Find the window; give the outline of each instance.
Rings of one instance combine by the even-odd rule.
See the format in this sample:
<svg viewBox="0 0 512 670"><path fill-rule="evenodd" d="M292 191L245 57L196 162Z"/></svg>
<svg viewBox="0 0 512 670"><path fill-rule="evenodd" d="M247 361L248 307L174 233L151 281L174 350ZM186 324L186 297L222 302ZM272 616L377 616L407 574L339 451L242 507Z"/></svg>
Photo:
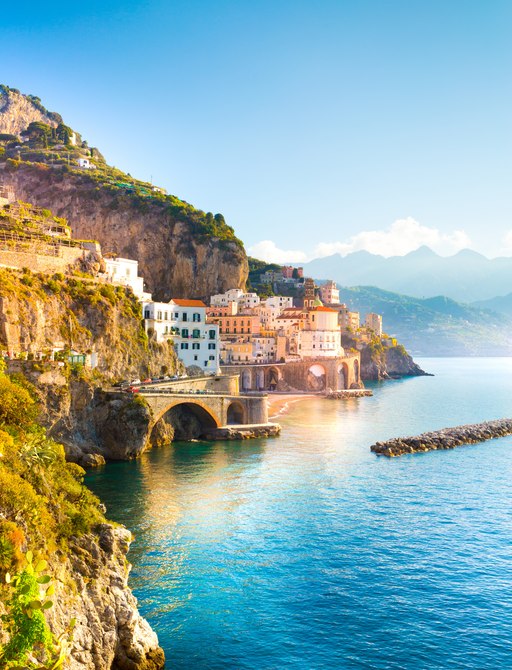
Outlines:
<svg viewBox="0 0 512 670"><path fill-rule="evenodd" d="M211 361L215 360L215 356L209 356L209 360ZM205 364L207 364L206 361Z"/></svg>
<svg viewBox="0 0 512 670"><path fill-rule="evenodd" d="M189 321L188 320L188 316L186 312L184 312L182 317L182 321L185 322Z"/></svg>
<svg viewBox="0 0 512 670"><path fill-rule="evenodd" d="M178 320L179 318L179 313L177 312L175 312L174 315L175 320Z"/></svg>
<svg viewBox="0 0 512 670"><path fill-rule="evenodd" d="M182 351L184 349L188 349L189 347L188 343L181 343L180 349L181 347Z"/></svg>
<svg viewBox="0 0 512 670"><path fill-rule="evenodd" d="M194 313L193 316L193 322L199 322L201 321L201 317L200 313Z"/></svg>
<svg viewBox="0 0 512 670"><path fill-rule="evenodd" d="M158 320L162 320L162 313L163 312L159 311L157 313L157 318Z"/></svg>
<svg viewBox="0 0 512 670"><path fill-rule="evenodd" d="M211 350L215 350L216 348L216 344L214 343L209 343L208 345L208 349Z"/></svg>
<svg viewBox="0 0 512 670"><path fill-rule="evenodd" d="M216 339L216 331L212 329L212 330L209 331L209 338L212 339Z"/></svg>
<svg viewBox="0 0 512 670"><path fill-rule="evenodd" d="M193 343L192 345L192 349L197 350L200 348L200 344L198 343Z"/></svg>
<svg viewBox="0 0 512 670"><path fill-rule="evenodd" d="M150 317L150 312L149 310L145 310L144 314L144 318L147 319L151 318Z"/></svg>
<svg viewBox="0 0 512 670"><path fill-rule="evenodd" d="M189 336L189 332L187 328L183 328L181 332L181 336L184 338L188 338Z"/></svg>
<svg viewBox="0 0 512 670"><path fill-rule="evenodd" d="M164 320L167 321L168 319L168 312L166 312L168 311L164 312Z"/></svg>
<svg viewBox="0 0 512 670"><path fill-rule="evenodd" d="M200 338L200 330L198 329L194 329L192 333L192 337L198 339L196 338Z"/></svg>
<svg viewBox="0 0 512 670"><path fill-rule="evenodd" d="M198 355L194 355L194 361L197 361L198 359Z"/></svg>

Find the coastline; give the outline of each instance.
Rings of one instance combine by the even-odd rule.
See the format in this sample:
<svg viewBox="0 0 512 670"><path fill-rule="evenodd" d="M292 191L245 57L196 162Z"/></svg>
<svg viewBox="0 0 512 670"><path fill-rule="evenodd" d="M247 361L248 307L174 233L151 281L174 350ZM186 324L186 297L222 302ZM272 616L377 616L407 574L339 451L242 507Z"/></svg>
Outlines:
<svg viewBox="0 0 512 670"><path fill-rule="evenodd" d="M307 393L273 393L268 395L268 408L269 420L273 420L285 414L289 411L290 405L294 404L302 400L317 398L322 396L321 394Z"/></svg>

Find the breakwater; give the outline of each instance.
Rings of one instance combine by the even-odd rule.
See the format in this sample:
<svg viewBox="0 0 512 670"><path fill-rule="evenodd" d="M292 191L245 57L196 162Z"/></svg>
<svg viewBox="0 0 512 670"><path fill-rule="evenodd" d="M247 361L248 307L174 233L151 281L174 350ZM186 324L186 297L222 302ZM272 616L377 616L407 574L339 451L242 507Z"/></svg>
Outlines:
<svg viewBox="0 0 512 670"><path fill-rule="evenodd" d="M345 389L347 390L330 391L324 396L328 399L343 399L361 397L368 397L373 396L373 391L366 389Z"/></svg>
<svg viewBox="0 0 512 670"><path fill-rule="evenodd" d="M427 451L452 449L459 446L477 443L512 434L512 419L501 419L481 423L458 426L425 433L415 436L394 438L383 442L377 442L370 447L371 451L377 454L392 457Z"/></svg>

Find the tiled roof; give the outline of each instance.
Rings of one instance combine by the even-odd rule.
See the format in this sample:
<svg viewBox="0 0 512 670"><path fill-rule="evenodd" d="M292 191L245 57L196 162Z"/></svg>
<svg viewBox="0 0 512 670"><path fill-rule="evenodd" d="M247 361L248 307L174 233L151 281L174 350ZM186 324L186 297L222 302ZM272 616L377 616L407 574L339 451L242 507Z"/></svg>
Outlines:
<svg viewBox="0 0 512 670"><path fill-rule="evenodd" d="M338 311L324 306L318 306L313 308L309 311L320 312L328 312L335 313Z"/></svg>
<svg viewBox="0 0 512 670"><path fill-rule="evenodd" d="M175 299L171 300L176 304L181 307L199 307L206 308L206 304L203 301L199 300L176 299Z"/></svg>

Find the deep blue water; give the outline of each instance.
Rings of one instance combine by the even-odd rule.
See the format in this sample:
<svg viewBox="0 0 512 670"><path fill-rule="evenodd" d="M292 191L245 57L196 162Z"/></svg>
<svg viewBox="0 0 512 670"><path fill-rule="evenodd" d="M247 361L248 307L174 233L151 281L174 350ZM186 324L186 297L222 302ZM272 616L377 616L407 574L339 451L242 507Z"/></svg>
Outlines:
<svg viewBox="0 0 512 670"><path fill-rule="evenodd" d="M314 400L297 403L281 421L284 431L279 439L218 443L177 443L146 455L138 462L111 464L86 479L107 505L110 517L127 525L136 535L129 557L133 565L131 583L143 613L157 631L171 668L188 669L476 669L512 668L512 437L453 450L388 459L371 454L368 447L377 439L512 415L512 359L425 359L419 362L436 376L375 384L374 397L341 401Z"/></svg>

